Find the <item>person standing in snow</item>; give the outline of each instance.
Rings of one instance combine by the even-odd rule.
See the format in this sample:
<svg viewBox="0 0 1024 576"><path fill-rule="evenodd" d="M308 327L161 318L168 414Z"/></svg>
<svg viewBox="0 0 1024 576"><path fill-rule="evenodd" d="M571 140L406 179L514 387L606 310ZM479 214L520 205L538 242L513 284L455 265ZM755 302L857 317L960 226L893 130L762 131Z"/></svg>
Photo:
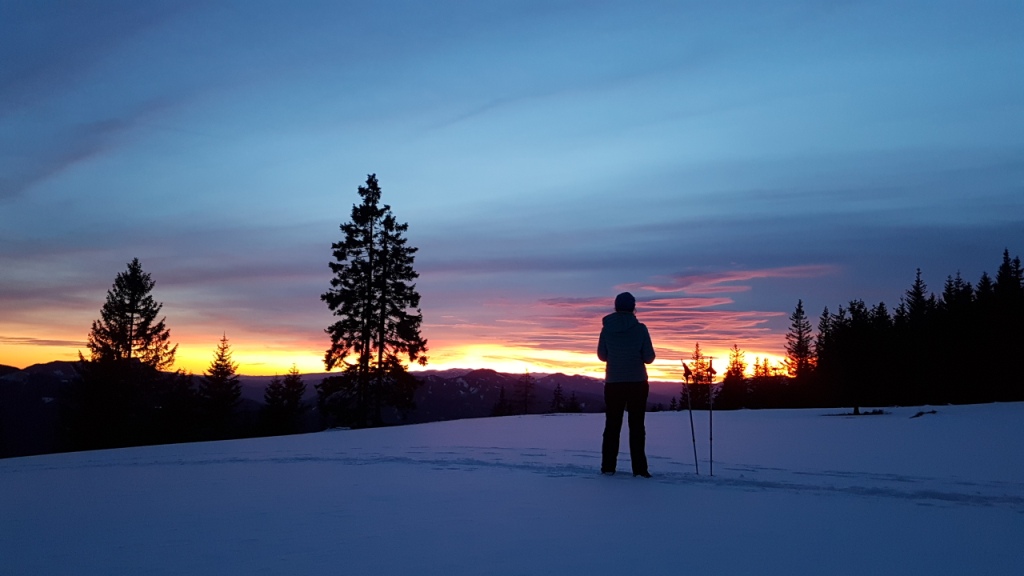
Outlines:
<svg viewBox="0 0 1024 576"><path fill-rule="evenodd" d="M597 350L599 359L606 362L606 374L604 390L606 409L606 419L602 445L601 474L614 474L619 448L619 441L624 411L628 413L629 443L633 475L650 478L645 451L645 414L649 388L647 372L645 365L654 362L655 354L647 327L638 321L635 315L635 298L627 291L615 297L615 312L604 317Z"/></svg>

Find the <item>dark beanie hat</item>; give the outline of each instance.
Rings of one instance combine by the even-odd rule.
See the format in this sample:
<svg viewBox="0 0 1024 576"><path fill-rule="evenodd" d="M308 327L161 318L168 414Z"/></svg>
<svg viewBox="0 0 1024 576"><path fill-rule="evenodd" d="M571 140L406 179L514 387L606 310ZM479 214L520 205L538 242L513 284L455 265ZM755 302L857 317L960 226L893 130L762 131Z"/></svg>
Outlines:
<svg viewBox="0 0 1024 576"><path fill-rule="evenodd" d="M622 292L615 299L615 310L618 312L634 312L636 303L634 296L628 292Z"/></svg>

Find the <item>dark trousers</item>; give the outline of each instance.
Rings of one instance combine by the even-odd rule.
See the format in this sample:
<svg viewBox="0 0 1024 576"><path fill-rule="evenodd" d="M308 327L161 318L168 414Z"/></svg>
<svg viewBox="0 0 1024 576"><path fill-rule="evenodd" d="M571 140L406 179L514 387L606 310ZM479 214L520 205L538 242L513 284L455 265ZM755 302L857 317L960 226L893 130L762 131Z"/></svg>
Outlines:
<svg viewBox="0 0 1024 576"><path fill-rule="evenodd" d="M649 471L645 451L645 427L644 423L649 387L648 382L615 382L605 384L604 391L606 407L606 420L602 446L602 472L615 472L624 411L628 413L629 443L633 474L644 474Z"/></svg>

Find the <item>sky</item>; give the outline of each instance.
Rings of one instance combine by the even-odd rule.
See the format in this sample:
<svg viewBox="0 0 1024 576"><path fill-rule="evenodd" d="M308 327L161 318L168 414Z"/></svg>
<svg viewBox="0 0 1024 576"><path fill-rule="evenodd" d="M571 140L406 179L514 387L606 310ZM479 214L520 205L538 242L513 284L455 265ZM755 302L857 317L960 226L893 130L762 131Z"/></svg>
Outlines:
<svg viewBox="0 0 1024 576"><path fill-rule="evenodd" d="M16 366L76 358L115 278L136 257L157 284L153 290L178 348L176 367L202 374L224 334L244 374L322 371L331 315L319 296L329 288L331 250L368 174L373 173L413 247L430 368L488 368L602 375L595 351L601 320L619 291L633 292L658 354L651 377L672 380L697 343L723 366L734 343L749 361L782 358L790 315L800 299L811 320L856 298L894 308L919 269L932 292L957 271L972 282L1024 248L1024 6L1019 2L370 2L59 2L7 0L0 7L0 363Z"/></svg>
<svg viewBox="0 0 1024 576"><path fill-rule="evenodd" d="M627 453L620 452L615 476L599 475L602 414L554 414L475 419L216 442L188 443L0 459L0 555L9 574L103 576L112 574L191 575L365 574L430 576L556 574L675 576L757 574L859 576L1020 575L1024 530L1024 402L940 407L938 413L912 418L919 407L896 407L882 416L824 417L829 410L740 410L715 413L713 463L708 412L695 412L696 442L689 442L686 412L663 411L646 416L646 444L652 479L632 477Z"/></svg>

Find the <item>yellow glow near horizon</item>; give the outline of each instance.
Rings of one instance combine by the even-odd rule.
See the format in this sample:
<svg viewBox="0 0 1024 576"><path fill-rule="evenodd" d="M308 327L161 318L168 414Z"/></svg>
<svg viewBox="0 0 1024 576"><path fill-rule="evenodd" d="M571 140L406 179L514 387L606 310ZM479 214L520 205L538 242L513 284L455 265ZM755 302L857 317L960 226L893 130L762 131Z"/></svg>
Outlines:
<svg viewBox="0 0 1024 576"><path fill-rule="evenodd" d="M56 361L77 361L79 349L87 355L88 351L83 342L80 348L68 346L47 346L23 344L0 344L0 365L7 365L22 369L38 364L43 364Z"/></svg>
<svg viewBox="0 0 1024 576"><path fill-rule="evenodd" d="M505 373L560 373L604 378L604 365L595 354L564 350L548 350L519 346L509 346L497 343L467 345L451 344L435 344L428 353L430 360L427 366L412 365L409 370L490 369ZM285 375L294 365L303 374L326 372L321 350L310 347L270 347L260 343L230 339L232 358L238 365L239 374L251 376ZM0 363L20 368L55 361L76 361L80 351L88 357L88 351L83 342L81 346L68 346L0 343ZM213 359L217 344L215 340L201 343L180 343L173 368L199 375L205 373ZM649 377L654 381L677 382L682 380L680 360L690 362L691 351L659 349L659 358L648 368ZM746 376L752 376L754 359L768 359L771 366L780 366L785 357L769 352L745 351ZM728 367L729 349L710 347L704 350L705 355L714 358L719 381Z"/></svg>
<svg viewBox="0 0 1024 576"><path fill-rule="evenodd" d="M322 355L303 350L268 349L262 346L247 346L243 343L237 344L229 339L232 361L238 364L238 373L251 376L262 376L285 375L290 371L293 365L303 374L325 372ZM215 344L205 347L179 345L176 357L175 369L179 369L196 374L202 374L206 372L214 358Z"/></svg>
<svg viewBox="0 0 1024 576"><path fill-rule="evenodd" d="M561 372L567 374L604 378L604 363L597 358L596 353L590 354L569 351L549 350L506 346L498 344L482 345L456 346L434 351L427 369L443 370L453 368L487 368L506 373L521 373L527 371L538 373ZM667 355L663 353L648 368L649 378L654 381L669 382L679 382L683 379L680 359L690 363L690 355ZM745 352L746 376L753 376L753 359L768 359L771 366L781 365L783 357L769 353L756 353ZM708 348L706 355L716 359L717 382L723 377L727 367L728 349Z"/></svg>
<svg viewBox="0 0 1024 576"><path fill-rule="evenodd" d="M499 344L475 344L438 348L431 351L431 362L423 369L484 368L506 373L520 373L525 372L542 373L561 372L569 374L594 375L603 375L603 364L598 361L595 355L589 355L571 351L559 350L544 350L527 347L506 346ZM419 370L418 366L413 368Z"/></svg>
<svg viewBox="0 0 1024 576"><path fill-rule="evenodd" d="M271 348L261 344L234 341L229 337L233 362L239 364L238 372L243 375L260 376L284 375L295 365L301 373L325 373L322 351L315 352L304 348L287 349L282 347ZM0 365L7 365L22 369L33 365L59 361L78 361L80 352L88 359L89 351L84 341L79 345L53 345L0 343ZM173 369L199 375L205 373L213 359L217 344L215 340L198 344L179 342Z"/></svg>

